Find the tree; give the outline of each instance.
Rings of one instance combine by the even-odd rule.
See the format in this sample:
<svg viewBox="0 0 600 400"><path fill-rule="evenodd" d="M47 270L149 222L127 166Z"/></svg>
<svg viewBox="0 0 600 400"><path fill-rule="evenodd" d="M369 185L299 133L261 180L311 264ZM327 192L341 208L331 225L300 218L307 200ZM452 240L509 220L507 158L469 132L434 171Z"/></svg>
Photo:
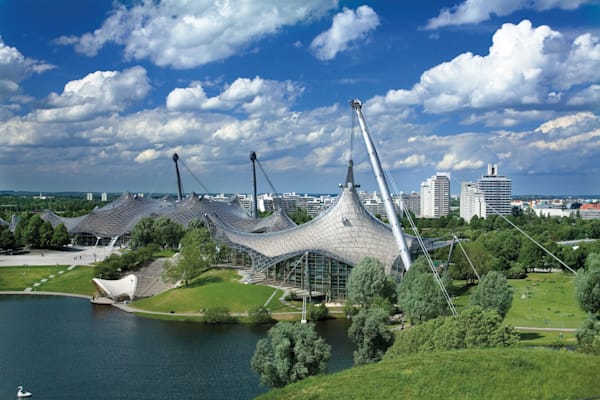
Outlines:
<svg viewBox="0 0 600 400"><path fill-rule="evenodd" d="M426 260L421 257L415 261L398 286L398 303L403 312L408 316L413 324L417 324L436 317L443 315L447 312L447 302L438 284L431 273ZM448 278L444 278L446 287L449 287Z"/></svg>
<svg viewBox="0 0 600 400"><path fill-rule="evenodd" d="M47 248L51 247L53 234L54 234L54 230L50 222L44 221L39 229L39 248Z"/></svg>
<svg viewBox="0 0 600 400"><path fill-rule="evenodd" d="M310 376L316 375L326 372L327 364L331 354L331 347L317 333L313 324L306 324L281 321L268 331L268 337L258 341L255 352L251 360L252 369L259 375L261 384L273 387L282 387L290 383L298 381Z"/></svg>
<svg viewBox="0 0 600 400"><path fill-rule="evenodd" d="M151 217L146 217L139 220L134 226L131 231L131 244L134 249L145 246L153 242L153 229L154 219Z"/></svg>
<svg viewBox="0 0 600 400"><path fill-rule="evenodd" d="M62 224L58 224L54 230L53 235L51 240L51 244L53 247L60 248L68 244L69 242L69 237L68 232L65 225L61 223Z"/></svg>
<svg viewBox="0 0 600 400"><path fill-rule="evenodd" d="M178 259L175 263L166 262L164 267L165 271L162 278L167 281L176 282L182 280L187 286L191 280L210 268L215 264L217 255L215 242L210 239L209 229L203 228L193 229L187 231L181 242L182 246Z"/></svg>
<svg viewBox="0 0 600 400"><path fill-rule="evenodd" d="M352 323L348 331L348 335L356 345L358 349L353 353L355 365L361 365L376 362L382 359L387 349L393 344L395 336L388 328L389 316L387 312L381 308L377 307L372 307L368 309L361 309L357 314L352 317Z"/></svg>
<svg viewBox="0 0 600 400"><path fill-rule="evenodd" d="M478 306L472 306L455 316L441 317L431 320L407 330L399 332L394 344L386 354L386 360L420 352L485 347L508 347L516 345L519 337L512 327L502 324L502 317L494 310L490 309L486 310Z"/></svg>
<svg viewBox="0 0 600 400"><path fill-rule="evenodd" d="M581 308L585 311L593 315L600 314L600 253L590 253L586 259L585 265L585 269L578 272L575 278L575 296Z"/></svg>
<svg viewBox="0 0 600 400"><path fill-rule="evenodd" d="M383 264L377 259L373 257L365 257L357 266L352 269L348 278L347 288L348 292L348 298L352 303L357 304L363 307L368 307L374 301L376 297L387 298L391 298L395 297L394 289L394 285L386 276Z"/></svg>
<svg viewBox="0 0 600 400"><path fill-rule="evenodd" d="M29 245L35 248L39 248L41 243L40 238L40 229L44 222L38 214L34 214L29 220L25 229L23 233L24 244Z"/></svg>
<svg viewBox="0 0 600 400"><path fill-rule="evenodd" d="M478 241L472 242L461 243L461 244L475 268L480 275L492 270L497 262L490 252ZM449 266L448 271L450 275L453 279L460 279L467 280L473 283L477 276L461 249L459 249L457 244L453 251L451 259L452 264Z"/></svg>
<svg viewBox="0 0 600 400"><path fill-rule="evenodd" d="M500 272L494 271L489 271L482 279L476 289L471 296L470 301L472 305L478 305L485 309L493 309L497 311L499 315L503 318L505 317L512 304L513 294L513 290L505 277Z"/></svg>
<svg viewBox="0 0 600 400"><path fill-rule="evenodd" d="M249 318L252 324L259 324L270 323L272 320L271 311L266 307L262 305L254 309L249 312Z"/></svg>
<svg viewBox="0 0 600 400"><path fill-rule="evenodd" d="M306 210L301 208L298 208L297 210L289 214L289 217L298 225L300 225L309 221L313 218L308 214Z"/></svg>
<svg viewBox="0 0 600 400"><path fill-rule="evenodd" d="M591 354L600 355L600 319L594 315L590 315L585 321L582 327L577 330L576 336L578 343L577 351Z"/></svg>
<svg viewBox="0 0 600 400"><path fill-rule="evenodd" d="M16 242L13 234L10 230L8 226L9 225L0 224L0 249L14 249L16 246Z"/></svg>
<svg viewBox="0 0 600 400"><path fill-rule="evenodd" d="M181 225L164 216L162 216L153 221L152 228L152 241L160 245L164 248L170 247L171 248L176 248L184 234L184 231Z"/></svg>

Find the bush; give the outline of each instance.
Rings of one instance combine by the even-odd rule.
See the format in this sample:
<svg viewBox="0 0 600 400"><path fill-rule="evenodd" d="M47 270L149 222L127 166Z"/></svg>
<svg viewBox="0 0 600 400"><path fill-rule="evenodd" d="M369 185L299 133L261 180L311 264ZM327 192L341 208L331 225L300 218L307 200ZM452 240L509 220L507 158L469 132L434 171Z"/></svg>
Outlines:
<svg viewBox="0 0 600 400"><path fill-rule="evenodd" d="M576 336L578 343L577 351L596 355L600 355L600 320L598 317L590 315L585 321L582 327L577 331Z"/></svg>
<svg viewBox="0 0 600 400"><path fill-rule="evenodd" d="M261 324L268 323L272 322L271 311L270 313L269 309L263 306L259 306L249 312L249 318L251 323L256 324Z"/></svg>
<svg viewBox="0 0 600 400"><path fill-rule="evenodd" d="M393 358L425 351L431 351L488 347L508 347L516 345L518 341L518 336L511 326L502 325L502 318L494 309L484 309L478 306L472 306L456 316L446 317L440 317L413 327L398 334L395 342L386 355L386 358Z"/></svg>
<svg viewBox="0 0 600 400"><path fill-rule="evenodd" d="M329 318L329 311L327 307L323 304L311 304L309 308L309 318L311 321L315 321L324 320L328 318Z"/></svg>
<svg viewBox="0 0 600 400"><path fill-rule="evenodd" d="M205 311L203 321L208 324L213 324L232 323L236 321L236 319L230 315L228 308L224 307L214 307L208 309Z"/></svg>

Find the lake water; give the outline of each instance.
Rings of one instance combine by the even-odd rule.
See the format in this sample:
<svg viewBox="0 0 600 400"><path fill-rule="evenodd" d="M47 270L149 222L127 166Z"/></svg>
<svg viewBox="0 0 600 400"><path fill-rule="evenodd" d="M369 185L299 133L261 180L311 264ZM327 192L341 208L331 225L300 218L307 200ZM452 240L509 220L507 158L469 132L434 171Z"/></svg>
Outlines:
<svg viewBox="0 0 600 400"><path fill-rule="evenodd" d="M257 341L265 336L269 326L226 325L212 326L196 323L158 321L138 317L107 306L95 306L83 299L47 296L1 295L0 300L0 399L16 398L16 387L21 384L34 395L33 399L103 399L250 399L269 389L259 386L258 378L251 369L250 362ZM332 320L317 324L317 330L332 347L332 356L328 370L333 371L351 367L353 346L347 337L348 322L344 320Z"/></svg>

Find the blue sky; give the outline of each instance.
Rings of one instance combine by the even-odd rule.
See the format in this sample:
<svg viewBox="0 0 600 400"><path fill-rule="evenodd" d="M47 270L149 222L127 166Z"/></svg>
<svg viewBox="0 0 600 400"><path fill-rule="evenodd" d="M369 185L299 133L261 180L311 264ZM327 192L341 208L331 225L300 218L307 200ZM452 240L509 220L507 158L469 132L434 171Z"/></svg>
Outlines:
<svg viewBox="0 0 600 400"><path fill-rule="evenodd" d="M486 172L488 163L498 163L499 172L513 179L513 194L600 194L600 0L464 0L416 2L295 0L281 1L162 1L0 0L0 190L143 192L176 192L173 152L183 160L184 191L204 192L188 170L212 193L251 192L250 152L254 150L278 192L336 193L352 151L357 179L363 190L376 190L376 183L348 100L359 97L370 133L395 192L418 191L420 183L439 171L452 173L452 193L458 193L462 181L475 180ZM266 180L259 175L259 192L271 191Z"/></svg>

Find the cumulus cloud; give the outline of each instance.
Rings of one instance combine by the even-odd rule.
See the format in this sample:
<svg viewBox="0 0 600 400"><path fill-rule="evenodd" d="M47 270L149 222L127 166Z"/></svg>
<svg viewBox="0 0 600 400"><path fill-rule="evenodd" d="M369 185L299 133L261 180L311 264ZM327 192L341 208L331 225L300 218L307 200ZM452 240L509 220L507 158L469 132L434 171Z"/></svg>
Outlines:
<svg viewBox="0 0 600 400"><path fill-rule="evenodd" d="M160 152L154 149L147 149L138 154L134 159L135 162L140 163L144 163L155 160L161 156Z"/></svg>
<svg viewBox="0 0 600 400"><path fill-rule="evenodd" d="M394 168L414 168L414 167L426 165L426 156L422 154L412 154L407 157L401 160L396 161L393 165Z"/></svg>
<svg viewBox="0 0 600 400"><path fill-rule="evenodd" d="M588 122L594 122L600 119L591 112L580 112L582 113L573 114L553 119L543 123L534 131L546 134L551 132L555 132L558 130L562 130L567 129L573 127L579 127L584 124Z"/></svg>
<svg viewBox="0 0 600 400"><path fill-rule="evenodd" d="M0 101L18 93L20 88L19 83L28 76L33 73L41 73L49 69L55 68L54 66L43 62L25 57L19 50L4 43L0 35Z"/></svg>
<svg viewBox="0 0 600 400"><path fill-rule="evenodd" d="M461 121L462 124L467 125L482 123L486 126L491 127L497 127L510 128L526 122L534 122L550 118L553 116L553 112L549 110L526 110L524 111L509 108L499 111L491 111L483 113L473 113Z"/></svg>
<svg viewBox="0 0 600 400"><path fill-rule="evenodd" d="M150 90L150 86L146 71L143 67L136 66L121 72L117 71L98 71L89 74L82 79L68 82L61 94L53 93L49 95L45 101L45 109L36 110L36 118L41 121L78 121L88 119L107 112L119 112L132 102L143 99Z"/></svg>
<svg viewBox="0 0 600 400"><path fill-rule="evenodd" d="M334 16L331 28L321 33L314 38L310 46L316 57L321 60L332 60L337 54L346 50L353 44L366 38L370 32L377 28L380 23L379 18L373 9L368 6L363 5L354 10L346 9Z"/></svg>
<svg viewBox="0 0 600 400"><path fill-rule="evenodd" d="M167 96L166 105L168 110L175 111L198 110L226 111L231 110L238 110L254 116L268 114L282 115L287 112L289 107L304 89L290 81L282 81L266 80L258 76L253 79L239 78L224 88L222 92L213 97L207 97L201 84L193 83L189 88L176 88Z"/></svg>
<svg viewBox="0 0 600 400"><path fill-rule="evenodd" d="M540 11L556 8L567 10L575 9L583 4L592 3L593 0L502 0L498 1L480 0L465 0L464 2L453 7L442 9L437 17L431 18L426 25L426 29L437 29L446 26L450 26L479 23L490 19L492 15L501 16L509 15L516 11L524 9L532 9Z"/></svg>
<svg viewBox="0 0 600 400"><path fill-rule="evenodd" d="M337 5L337 0L291 0L284 2L276 0L252 1L253 0L227 1L200 0L189 2L182 2L178 0L164 0L159 2L145 1L128 8L123 5L116 5L112 13L104 22L100 28L79 37L69 36L56 39L56 43L66 45L74 45L77 51L90 56L95 56L102 47L109 43L115 43L124 47L125 57L133 59L149 59L158 66L182 69L191 68L230 57L265 36L273 34L283 27L292 26L300 22L319 17Z"/></svg>
<svg viewBox="0 0 600 400"><path fill-rule="evenodd" d="M569 42L562 34L545 25L535 28L527 19L516 25L507 22L493 35L492 44L487 55L476 55L469 52L461 54L450 61L438 65L424 72L421 76L420 81L409 90L401 89L388 91L386 95L373 98L368 103L372 109L383 112L392 107L421 106L427 113L447 113L462 109L489 109L501 107L511 108L561 104L571 91L583 84L597 82L600 78L600 45L598 38L586 33Z"/></svg>

